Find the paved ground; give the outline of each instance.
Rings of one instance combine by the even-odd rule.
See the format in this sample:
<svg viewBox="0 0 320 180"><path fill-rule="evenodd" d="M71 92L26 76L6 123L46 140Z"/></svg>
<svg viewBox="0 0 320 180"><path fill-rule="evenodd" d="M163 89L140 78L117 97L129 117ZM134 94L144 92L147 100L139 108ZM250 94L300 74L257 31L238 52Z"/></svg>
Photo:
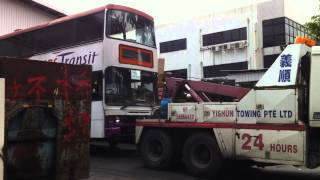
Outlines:
<svg viewBox="0 0 320 180"><path fill-rule="evenodd" d="M91 149L91 171L89 180L198 180L198 179L190 176L186 173L182 165L171 171L157 171L148 169L144 167L134 148L130 146L120 146L120 148L114 149L104 146L93 146ZM275 166L263 169L255 168L254 167L236 171L235 169L230 169L223 171L217 179L222 180L246 179L255 180L311 180L320 179L320 168L312 170L303 169L291 166Z"/></svg>

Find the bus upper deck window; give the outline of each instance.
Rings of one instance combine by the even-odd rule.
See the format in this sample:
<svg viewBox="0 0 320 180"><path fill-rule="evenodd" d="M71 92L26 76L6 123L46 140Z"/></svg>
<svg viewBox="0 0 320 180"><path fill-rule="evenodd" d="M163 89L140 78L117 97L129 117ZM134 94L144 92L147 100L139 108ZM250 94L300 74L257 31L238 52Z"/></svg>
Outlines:
<svg viewBox="0 0 320 180"><path fill-rule="evenodd" d="M123 40L127 41L141 44L152 47L155 47L155 43L154 26L153 21L146 18L142 16L140 16L136 14L118 10L109 10L107 13L107 22L106 24L107 36L111 38Z"/></svg>

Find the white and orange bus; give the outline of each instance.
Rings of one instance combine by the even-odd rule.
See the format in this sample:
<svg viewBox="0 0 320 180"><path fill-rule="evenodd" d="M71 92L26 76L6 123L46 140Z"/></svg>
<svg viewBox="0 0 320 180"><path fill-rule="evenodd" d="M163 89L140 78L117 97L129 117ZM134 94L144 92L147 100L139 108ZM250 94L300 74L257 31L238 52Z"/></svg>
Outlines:
<svg viewBox="0 0 320 180"><path fill-rule="evenodd" d="M17 31L0 37L0 56L27 58L34 60L39 60L58 63L75 64L91 64L93 69L92 76L93 77L91 138L98 139L106 139L113 144L123 140L134 140L134 127L135 119L152 115L152 107L156 104L157 94L157 65L156 48L153 18L145 13L132 8L116 5L109 5L78 14L73 15L54 20L50 22L26 29Z"/></svg>

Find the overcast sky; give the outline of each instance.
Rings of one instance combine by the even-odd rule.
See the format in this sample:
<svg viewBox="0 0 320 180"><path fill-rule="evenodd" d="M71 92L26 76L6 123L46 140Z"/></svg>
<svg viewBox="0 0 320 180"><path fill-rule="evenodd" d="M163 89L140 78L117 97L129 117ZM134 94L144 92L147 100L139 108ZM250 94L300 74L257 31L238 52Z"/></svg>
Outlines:
<svg viewBox="0 0 320 180"><path fill-rule="evenodd" d="M265 0L35 0L68 14L72 14L97 7L109 4L110 3L128 6L132 7L145 12L150 15L154 17L156 25L169 23L188 18L209 14L214 12L226 10L250 4L256 2L263 1Z"/></svg>
<svg viewBox="0 0 320 180"><path fill-rule="evenodd" d="M243 6L254 3L255 3L267 0L33 0L37 1L61 11L67 14L72 14L97 7L109 4L110 3L128 6L145 12L150 15L154 17L156 26L157 25L165 24L181 20L199 16L206 15L216 12L223 11L234 8ZM303 3L314 3L314 6L318 6L318 0L289 0L292 1L300 1Z"/></svg>

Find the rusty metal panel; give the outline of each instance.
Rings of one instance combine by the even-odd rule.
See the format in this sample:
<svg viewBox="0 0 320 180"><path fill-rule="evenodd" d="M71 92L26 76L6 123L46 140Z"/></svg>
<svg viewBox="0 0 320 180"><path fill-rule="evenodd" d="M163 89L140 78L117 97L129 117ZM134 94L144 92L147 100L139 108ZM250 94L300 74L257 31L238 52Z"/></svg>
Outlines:
<svg viewBox="0 0 320 180"><path fill-rule="evenodd" d="M15 112L9 111L7 114L9 118L6 125L7 156L7 179L23 179L27 177L35 179L43 179L50 176L54 178L55 169L56 139L57 120L47 108L43 107L33 107L31 106L27 108L17 108Z"/></svg>
<svg viewBox="0 0 320 180"><path fill-rule="evenodd" d="M5 129L6 137L5 141L6 177L11 180L19 179L45 179L64 180L85 178L89 176L89 146L90 130L91 98L91 66L82 66L66 65L34 61L3 58L0 61L0 76L6 78L6 94Z"/></svg>

